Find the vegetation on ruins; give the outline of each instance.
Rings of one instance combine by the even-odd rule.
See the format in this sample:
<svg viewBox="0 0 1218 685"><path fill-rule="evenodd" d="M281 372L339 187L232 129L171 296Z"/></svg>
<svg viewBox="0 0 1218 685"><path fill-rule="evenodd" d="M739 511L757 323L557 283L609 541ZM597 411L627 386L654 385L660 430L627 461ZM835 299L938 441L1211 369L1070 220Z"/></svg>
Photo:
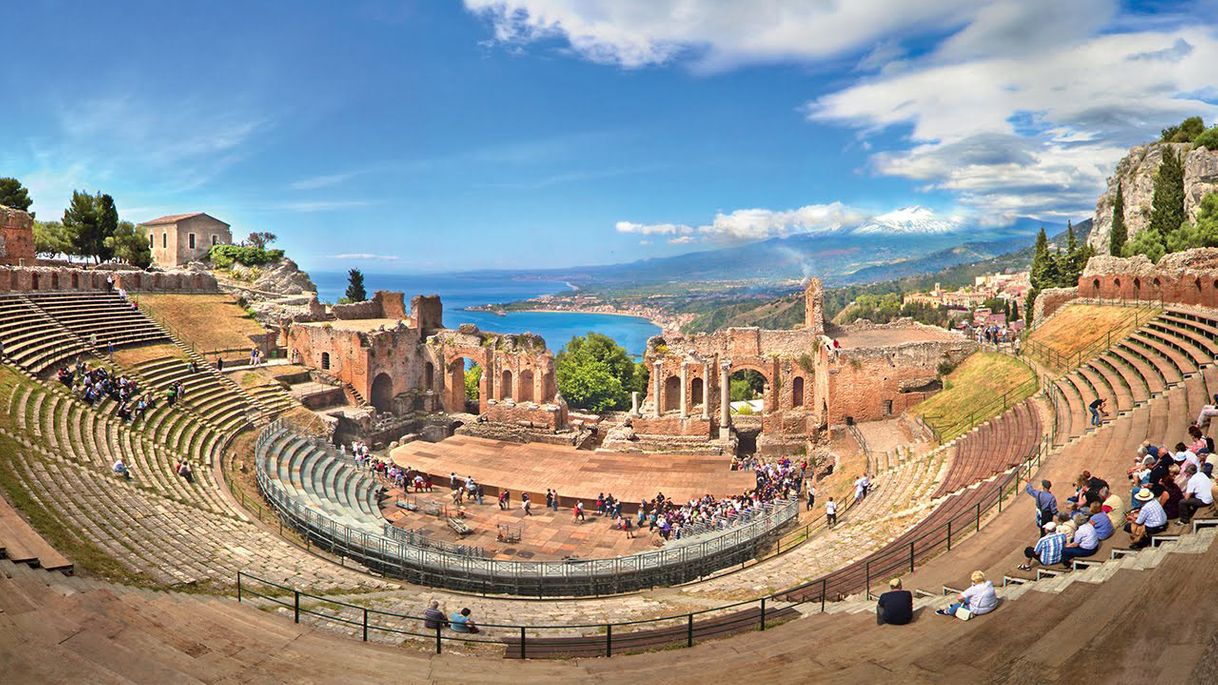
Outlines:
<svg viewBox="0 0 1218 685"><path fill-rule="evenodd" d="M482 367L475 363L464 371L464 376L465 394L467 401L476 401L480 400L480 382L483 372Z"/></svg>
<svg viewBox="0 0 1218 685"><path fill-rule="evenodd" d="M646 390L647 385L647 370L645 364L635 363L623 347L606 335L590 332L587 336L575 336L564 346L555 359L556 380L559 391L571 407L597 412L630 408L630 392Z"/></svg>
<svg viewBox="0 0 1218 685"><path fill-rule="evenodd" d="M1113 208L1112 226L1110 230L1109 242L1110 246L1110 254L1114 256L1121 256L1128 239L1128 234L1124 216L1124 201L1122 184L1118 182Z"/></svg>
<svg viewBox="0 0 1218 685"><path fill-rule="evenodd" d="M766 381L763 375L755 370L743 369L733 373L729 381L729 396L731 401L736 402L757 399L763 395Z"/></svg>
<svg viewBox="0 0 1218 685"><path fill-rule="evenodd" d="M26 211L32 205L32 200L29 196L28 189L24 187L18 179L10 177L0 178L0 205L6 206L15 209Z"/></svg>
<svg viewBox="0 0 1218 685"><path fill-rule="evenodd" d="M364 283L364 277L361 270L357 268L351 268L348 273L348 283L344 297L340 299L340 303L362 302L368 299Z"/></svg>
<svg viewBox="0 0 1218 685"><path fill-rule="evenodd" d="M282 249L268 249L251 245L230 245L221 244L210 247L208 258L214 267L222 269L232 268L236 264L247 266L259 266L279 261L285 255Z"/></svg>

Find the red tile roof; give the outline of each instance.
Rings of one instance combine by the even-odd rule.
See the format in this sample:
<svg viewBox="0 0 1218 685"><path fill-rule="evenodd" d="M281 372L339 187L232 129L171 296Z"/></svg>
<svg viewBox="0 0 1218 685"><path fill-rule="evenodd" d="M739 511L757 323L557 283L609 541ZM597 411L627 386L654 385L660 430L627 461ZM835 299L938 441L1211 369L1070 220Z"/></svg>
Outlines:
<svg viewBox="0 0 1218 685"><path fill-rule="evenodd" d="M228 224L212 217L203 212L193 212L189 213L162 216L148 221L142 222L138 225L153 225L174 224L184 220L200 216L207 216L228 226Z"/></svg>

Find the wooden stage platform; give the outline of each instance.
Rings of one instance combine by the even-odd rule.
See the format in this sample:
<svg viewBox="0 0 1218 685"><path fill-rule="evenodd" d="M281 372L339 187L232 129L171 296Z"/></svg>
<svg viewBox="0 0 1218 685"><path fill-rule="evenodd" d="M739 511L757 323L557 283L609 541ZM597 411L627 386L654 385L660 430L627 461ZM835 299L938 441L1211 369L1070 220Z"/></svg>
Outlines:
<svg viewBox="0 0 1218 685"><path fill-rule="evenodd" d="M463 479L469 474L486 487L488 497L503 487L511 491L513 503L519 503L520 492L529 492L536 508L544 508L546 488L558 490L561 506L571 506L579 498L587 510L592 508L599 493L611 494L624 503L624 511L635 512L640 500L653 498L659 491L679 502L708 493L717 497L738 494L755 486L753 472L730 470L731 457L725 456L662 454L627 454L590 451L539 443L519 444L458 435L437 443L415 441L392 450L391 457L398 465L411 467L430 475L434 485L447 489L451 472Z"/></svg>

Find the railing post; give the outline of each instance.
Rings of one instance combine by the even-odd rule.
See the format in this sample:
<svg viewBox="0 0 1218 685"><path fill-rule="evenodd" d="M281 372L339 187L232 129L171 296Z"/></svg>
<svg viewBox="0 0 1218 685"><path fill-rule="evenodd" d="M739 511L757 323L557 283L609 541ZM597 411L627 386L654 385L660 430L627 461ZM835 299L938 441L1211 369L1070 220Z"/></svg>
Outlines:
<svg viewBox="0 0 1218 685"><path fill-rule="evenodd" d="M914 547L914 543L915 542L911 541L909 546L910 550L910 572L913 573L915 569L914 566L915 562Z"/></svg>
<svg viewBox="0 0 1218 685"><path fill-rule="evenodd" d="M869 598L870 594L870 561L868 560L865 564L865 580L866 578L865 597Z"/></svg>
<svg viewBox="0 0 1218 685"><path fill-rule="evenodd" d="M437 624L435 631L435 638L436 654L441 654L442 650L442 642L441 625Z"/></svg>
<svg viewBox="0 0 1218 685"><path fill-rule="evenodd" d="M294 596L294 622L299 624L300 620L300 594L298 590L293 590Z"/></svg>
<svg viewBox="0 0 1218 685"><path fill-rule="evenodd" d="M606 624L606 657L612 657L612 624Z"/></svg>
<svg viewBox="0 0 1218 685"><path fill-rule="evenodd" d="M822 580L821 605L821 611L822 613L826 610L827 593L827 577Z"/></svg>
<svg viewBox="0 0 1218 685"><path fill-rule="evenodd" d="M980 516L981 512L980 501L976 505L976 531L980 531Z"/></svg>
<svg viewBox="0 0 1218 685"><path fill-rule="evenodd" d="M1003 492L1003 488L1000 483L998 490L998 512L1000 513L1002 512Z"/></svg>
<svg viewBox="0 0 1218 685"><path fill-rule="evenodd" d="M526 658L526 631L525 626L520 626L520 657L522 660Z"/></svg>
<svg viewBox="0 0 1218 685"><path fill-rule="evenodd" d="M364 607L363 612L363 641L366 642L368 641L368 609Z"/></svg>
<svg viewBox="0 0 1218 685"><path fill-rule="evenodd" d="M239 604L242 600L242 588L241 573L242 572L238 571L237 576L237 597Z"/></svg>
<svg viewBox="0 0 1218 685"><path fill-rule="evenodd" d="M694 618L692 613L689 613L687 619L687 647L693 647L694 622Z"/></svg>
<svg viewBox="0 0 1218 685"><path fill-rule="evenodd" d="M764 632L766 625L766 598L762 597L760 601L760 630Z"/></svg>
<svg viewBox="0 0 1218 685"><path fill-rule="evenodd" d="M947 524L947 551L951 551L952 529L952 522L949 520Z"/></svg>

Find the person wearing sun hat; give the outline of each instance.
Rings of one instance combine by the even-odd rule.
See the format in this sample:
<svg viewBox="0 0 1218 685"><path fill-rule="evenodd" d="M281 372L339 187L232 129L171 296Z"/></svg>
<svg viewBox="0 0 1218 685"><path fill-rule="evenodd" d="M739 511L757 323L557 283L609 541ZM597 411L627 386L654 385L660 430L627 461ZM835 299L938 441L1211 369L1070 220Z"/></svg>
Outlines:
<svg viewBox="0 0 1218 685"><path fill-rule="evenodd" d="M1142 488L1134 497L1134 506L1138 507L1130 512L1127 516L1127 522L1123 529L1130 534L1131 546L1135 548L1144 547L1150 543L1151 536L1162 532L1167 529L1168 517L1162 505L1149 488Z"/></svg>

